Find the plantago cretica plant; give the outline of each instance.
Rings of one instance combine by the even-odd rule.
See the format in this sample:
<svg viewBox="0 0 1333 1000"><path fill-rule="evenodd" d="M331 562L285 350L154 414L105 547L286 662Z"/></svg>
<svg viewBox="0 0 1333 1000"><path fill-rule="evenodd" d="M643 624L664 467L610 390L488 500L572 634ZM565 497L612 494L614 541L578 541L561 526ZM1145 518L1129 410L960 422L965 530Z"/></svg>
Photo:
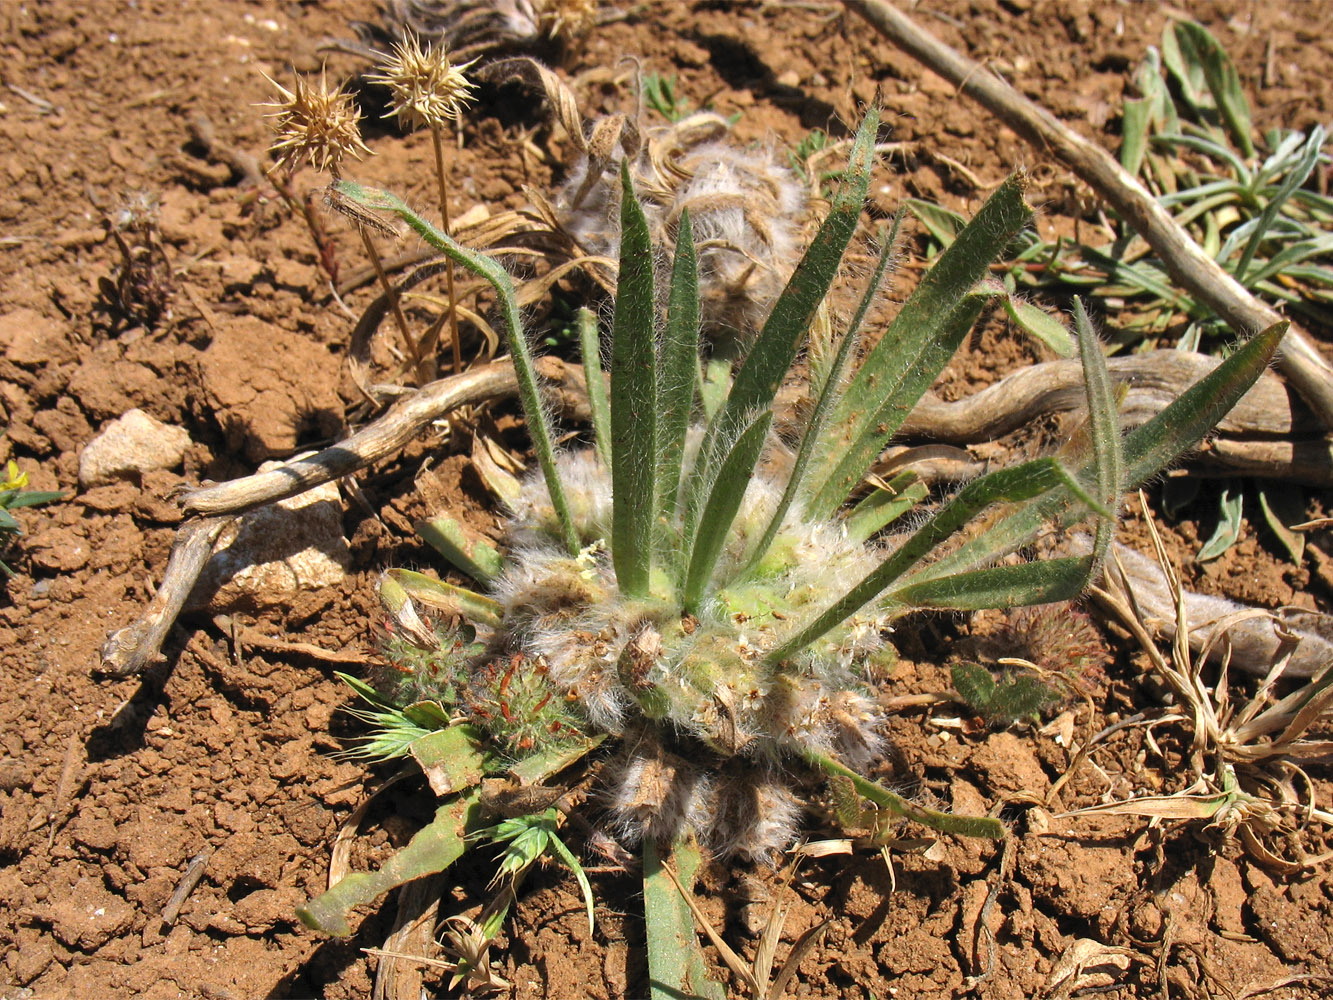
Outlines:
<svg viewBox="0 0 1333 1000"><path fill-rule="evenodd" d="M1066 601L1084 589L1109 547L1121 493L1195 445L1263 370L1282 332L1277 327L1254 338L1154 420L1122 438L1102 351L1081 309L1076 317L1089 411L1086 444L977 478L921 519L914 530L884 533L905 506L880 490L849 507L883 447L968 334L991 292L981 285L991 263L1030 218L1019 176L1000 186L874 343L859 331L887 262L887 254L836 349L812 367L810 414L799 441L783 440L773 430L773 405L855 232L869 184L878 116L872 112L856 134L849 168L817 234L722 393L701 399L698 265L689 212L682 213L668 291L659 308L648 223L622 164L620 271L609 349L609 391L592 331L585 331L595 444L557 453L508 275L493 261L459 246L392 195L340 181L336 195L366 209L391 212L457 263L491 282L498 294L539 469L512 501L502 562L486 547L449 542L456 566L477 580L477 592L395 570L384 592L403 634L434 648L458 649L458 636L422 629L416 606L429 604L470 622L478 647L430 680L415 676L397 707L406 725L438 728L407 743L443 800L437 820L379 873L351 876L305 908L308 923L345 932L345 910L407 878L451 864L497 802L478 790L484 774L508 771L511 795L535 787L601 745L592 801L601 805L603 828L645 850L649 921L677 919L660 900L661 868L672 855L683 868L696 838L717 856L767 861L795 839L807 795L826 781L837 796L953 834L999 838L1004 829L995 818L952 816L914 804L866 777L883 750L880 709L862 678L893 658L889 639L896 621L922 608L967 610ZM1012 555L1047 531L1086 523L1094 540L1091 553L1027 562Z"/></svg>

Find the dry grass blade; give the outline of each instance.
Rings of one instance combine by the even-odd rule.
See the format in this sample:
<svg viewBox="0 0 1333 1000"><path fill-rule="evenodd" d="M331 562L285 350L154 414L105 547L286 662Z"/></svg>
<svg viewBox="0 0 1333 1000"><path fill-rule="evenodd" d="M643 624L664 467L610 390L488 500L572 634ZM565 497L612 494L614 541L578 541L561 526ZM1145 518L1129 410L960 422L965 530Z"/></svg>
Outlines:
<svg viewBox="0 0 1333 1000"><path fill-rule="evenodd" d="M691 893L687 892L669 866L664 864L662 868L680 893L697 921L729 968L757 1000L780 1000L796 973L802 960L821 940L832 919L826 919L805 931L794 943L775 980L771 978L777 948L790 908L787 904L775 903L768 914L753 961L748 963L727 944L698 906ZM787 872L787 880L794 876L794 867Z"/></svg>
<svg viewBox="0 0 1333 1000"><path fill-rule="evenodd" d="M372 1000L418 1000L423 990L422 962L415 957L436 949L434 931L444 880L438 876L414 880L403 886L397 894L394 928L385 941L380 962L376 969Z"/></svg>
<svg viewBox="0 0 1333 1000"><path fill-rule="evenodd" d="M331 849L327 885L330 889L351 871L351 852L359 827L373 802L380 795L413 773L409 768L403 768L367 796L342 823L334 838Z"/></svg>
<svg viewBox="0 0 1333 1000"><path fill-rule="evenodd" d="M687 904L693 915L729 968L754 996L758 997L763 995L753 970L722 938L698 906L691 893L687 892L670 866L663 863L662 868Z"/></svg>
<svg viewBox="0 0 1333 1000"><path fill-rule="evenodd" d="M1110 567L1101 587L1092 592L1139 641L1157 675L1166 683L1182 708L1163 715L1155 722L1187 721L1192 731L1188 764L1195 781L1176 794L1144 796L1078 811L1197 821L1228 836L1236 834L1249 855L1264 867L1290 873L1303 871L1333 856L1284 858L1267 846L1275 835L1289 834L1315 819L1328 826L1333 816L1318 808L1313 784L1295 762L1333 754L1333 740L1305 738L1311 728L1333 717L1333 663L1325 662L1317 674L1304 677L1289 670L1303 637L1282 632L1269 664L1252 695L1235 701L1229 674L1231 632L1272 615L1256 610L1241 611L1211 623L1212 632L1196 654L1192 647L1186 597L1151 517L1146 522L1175 612L1172 656L1165 656L1150 633L1147 615L1123 566ZM1209 685L1203 674L1203 664L1214 646L1221 649L1217 680ZM1297 680L1298 686L1284 697L1273 700L1276 685ZM1298 780L1306 786L1304 796L1296 790Z"/></svg>

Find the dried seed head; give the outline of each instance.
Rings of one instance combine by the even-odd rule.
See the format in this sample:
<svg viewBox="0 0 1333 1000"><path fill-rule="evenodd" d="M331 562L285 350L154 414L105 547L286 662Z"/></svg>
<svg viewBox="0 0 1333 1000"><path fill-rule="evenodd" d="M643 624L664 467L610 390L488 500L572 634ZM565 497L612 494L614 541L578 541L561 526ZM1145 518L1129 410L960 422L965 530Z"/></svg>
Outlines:
<svg viewBox="0 0 1333 1000"><path fill-rule="evenodd" d="M596 0L535 0L534 6L537 11L541 31L550 38L569 38L583 36L595 25L597 4Z"/></svg>
<svg viewBox="0 0 1333 1000"><path fill-rule="evenodd" d="M358 160L363 152L372 152L363 143L359 126L360 113L351 96L340 88L330 91L327 84L326 72L322 71L318 84L309 78L297 77L292 91L269 79L282 95L282 100L262 105L278 109L269 116L276 119L274 127L278 137L269 150L278 155L278 166L294 171L301 159L307 158L317 170L331 172L336 176L343 157L349 154Z"/></svg>
<svg viewBox="0 0 1333 1000"><path fill-rule="evenodd" d="M368 76L369 80L388 86L392 92L394 109L389 116L398 117L411 127L434 126L457 120L464 106L472 100L475 86L464 73L476 60L453 66L444 48L422 43L416 36L410 34L393 47L394 55L382 62L380 74Z"/></svg>

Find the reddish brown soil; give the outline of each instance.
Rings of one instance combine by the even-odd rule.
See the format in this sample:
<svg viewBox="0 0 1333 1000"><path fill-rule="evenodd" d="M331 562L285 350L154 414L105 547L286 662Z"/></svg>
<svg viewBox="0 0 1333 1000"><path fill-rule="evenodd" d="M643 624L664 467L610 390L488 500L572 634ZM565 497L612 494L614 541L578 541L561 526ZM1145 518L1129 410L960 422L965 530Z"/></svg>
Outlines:
<svg viewBox="0 0 1333 1000"><path fill-rule="evenodd" d="M0 460L16 457L38 489L66 489L69 501L26 513L27 537L4 557L19 571L0 595L0 995L8 997L359 997L369 995L376 963L359 949L381 945L393 924L393 903L362 915L353 938L334 941L298 926L294 908L324 886L333 834L381 777L334 756L355 725L338 711L350 698L325 659L253 642L254 635L370 654L375 579L383 567L432 559L409 531L422 507L412 477L429 456L444 500L482 519L486 500L464 457L468 434L425 441L359 483L378 519L351 501L344 516L355 565L345 584L224 628L204 617L185 617L166 642L167 661L140 679L106 682L89 676L107 632L134 619L160 579L180 514L166 498L179 483L227 479L336 434L359 399L344 366L352 321L331 302L306 230L226 163L224 149L265 159L264 78L319 68L318 42L376 14L373 2L10 2L0 5L0 316L10 317L0 368ZM1267 873L1230 842L1199 839L1180 823L1150 830L1141 819L1051 819L1049 815L1133 792L1179 789L1180 729L1158 729L1163 758L1138 729L1121 730L1045 807L1035 807L1072 762L1052 731L964 732L937 724L948 710L894 716L903 783L921 798L966 812L1000 808L1015 830L1005 846L947 841L927 853L870 854L808 862L798 876L786 941L827 917L828 937L803 960L793 996L907 998L1064 996L1051 973L1079 938L1120 950L1094 960L1110 996L1237 997L1295 976L1333 973L1333 885L1326 866L1295 878ZM877 209L913 194L969 213L1008 171L1027 164L1046 226L1071 227L1089 192L833 4L640 3L575 49L564 68L590 112L632 107L624 55L679 79L681 93L739 117L738 135L781 145L849 119L879 90L905 150L879 175ZM1083 133L1113 138L1127 72L1160 36L1167 7L979 2L917 10L927 27L995 68ZM520 997L635 997L647 994L637 876L597 870L598 930L589 937L574 882L554 868L531 878L498 948L497 967ZM1261 124L1303 127L1328 120L1333 101L1327 7L1233 3L1198 10L1236 59ZM507 106L482 103L455 161L455 211L523 205L522 185L547 186L565 153L554 144L549 165L521 147L526 130L540 149L550 133L512 93ZM168 314L150 327L118 319L98 288L120 259L101 222L130 191L160 199L163 237L176 275ZM135 405L192 433L183 471L77 493L78 452L105 423ZM1267 604L1329 605L1329 577L1285 564L1268 536L1252 528L1236 551L1196 576L1195 586ZM1082 734L1162 703L1128 640L1112 628L1113 663L1071 723ZM366 139L377 155L356 173L421 202L430 199L429 141L374 126ZM429 813L428 798L412 791L370 815L354 863L375 865ZM956 626L937 622L905 656L887 695L942 688ZM1024 345L997 327L955 361L947 389L958 395L1031 356ZM708 873L704 907L739 947L753 949L737 918L750 874L719 867ZM467 912L483 899L488 860L456 872L443 912ZM169 927L160 914L194 856L208 858L204 876ZM1183 561L1212 526L1185 521L1173 538ZM346 228L334 223L340 263L349 270L362 261ZM1279 987L1271 997L1322 996L1328 980ZM211 152L190 131L206 121L216 140ZM369 300L364 288L347 301L354 314ZM356 68L338 55L331 75Z"/></svg>

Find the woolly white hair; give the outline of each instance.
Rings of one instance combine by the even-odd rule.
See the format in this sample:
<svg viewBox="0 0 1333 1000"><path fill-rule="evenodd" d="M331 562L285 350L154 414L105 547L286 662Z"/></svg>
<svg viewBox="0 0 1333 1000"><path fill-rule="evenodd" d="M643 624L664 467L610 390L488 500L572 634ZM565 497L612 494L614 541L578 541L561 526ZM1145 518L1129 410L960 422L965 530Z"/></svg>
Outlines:
<svg viewBox="0 0 1333 1000"><path fill-rule="evenodd" d="M778 162L769 147L746 149L712 138L729 127L714 115L700 114L666 127L647 130L642 150L630 164L630 173L646 215L655 246L672 248L682 213L689 211L698 252L701 317L705 329L727 328L748 335L758 330L799 259L802 227L807 207L807 190L794 172ZM595 164L603 172L590 178L594 165L586 156L576 164L555 202L563 228L584 248L595 254L618 258L620 243L620 184L618 168L623 155L618 148L607 162ZM666 274L657 284L664 289Z"/></svg>
<svg viewBox="0 0 1333 1000"><path fill-rule="evenodd" d="M765 860L792 840L802 811L787 771L789 761L813 751L862 770L882 754L881 717L872 699L855 690L854 664L884 648L887 617L871 609L801 655L799 668L777 673L763 659L784 637L764 609L768 603L813 612L875 568L884 553L850 538L837 523L806 522L795 509L785 514L782 531L783 555L774 571L746 577L741 571L780 504L781 444L775 437L768 446L777 460L764 463L748 484L718 568L718 580L737 579L703 604L687 625L676 603L660 597L629 600L620 591L604 539L611 529L612 505L608 472L592 450L560 453L555 460L584 549L574 557L555 543L558 532L547 487L540 475L531 475L511 503L510 558L491 592L502 609L506 645L541 661L557 694L576 706L593 728L636 743L607 768L606 805L611 825L626 841L671 839L688 825L718 854ZM664 740L696 740L715 755L709 768L664 749ZM686 439L687 458L697 452L701 436L696 428ZM651 712L639 701L653 691Z"/></svg>

